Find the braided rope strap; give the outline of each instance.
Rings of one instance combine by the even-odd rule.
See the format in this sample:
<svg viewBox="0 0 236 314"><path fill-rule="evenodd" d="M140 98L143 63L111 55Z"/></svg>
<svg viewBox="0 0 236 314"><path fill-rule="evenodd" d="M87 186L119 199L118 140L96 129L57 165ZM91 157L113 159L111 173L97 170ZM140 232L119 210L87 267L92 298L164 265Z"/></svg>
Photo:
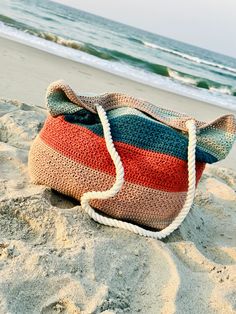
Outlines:
<svg viewBox="0 0 236 314"><path fill-rule="evenodd" d="M105 110L98 104L96 104L96 109L103 127L106 146L109 153L115 166L116 172L116 180L113 186L109 190L103 191L93 191L84 193L81 198L81 206L92 219L102 224L128 230L143 236L159 239L165 238L178 228L190 211L195 196L196 176L195 162L196 140L196 128L194 120L189 120L185 123L189 134L188 153L188 190L184 206L183 207L180 212L170 225L160 231L150 231L131 223L125 222L115 219L106 217L99 214L89 205L89 201L93 199L107 199L116 195L121 189L124 182L124 170L121 159L116 150L112 139L109 122Z"/></svg>

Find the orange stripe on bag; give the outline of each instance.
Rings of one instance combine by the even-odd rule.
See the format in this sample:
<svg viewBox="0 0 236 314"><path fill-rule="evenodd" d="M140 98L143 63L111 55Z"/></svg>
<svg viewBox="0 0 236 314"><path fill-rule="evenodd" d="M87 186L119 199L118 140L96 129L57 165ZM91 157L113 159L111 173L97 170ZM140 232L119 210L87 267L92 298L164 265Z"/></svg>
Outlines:
<svg viewBox="0 0 236 314"><path fill-rule="evenodd" d="M188 188L188 179L187 162L172 156L165 154L153 152L135 147L125 143L115 142L115 147L121 158L125 171L125 181L160 190L172 192L186 192ZM95 134L91 131L81 126L69 123L64 120L62 116L54 118L49 117L45 123L44 127L40 135L43 140L49 145L65 156L75 161L105 173L115 176L115 170L110 156L105 145L104 139ZM199 180L206 164L197 162L196 165L197 183ZM91 151L93 156L99 156L97 159L87 157L91 155Z"/></svg>

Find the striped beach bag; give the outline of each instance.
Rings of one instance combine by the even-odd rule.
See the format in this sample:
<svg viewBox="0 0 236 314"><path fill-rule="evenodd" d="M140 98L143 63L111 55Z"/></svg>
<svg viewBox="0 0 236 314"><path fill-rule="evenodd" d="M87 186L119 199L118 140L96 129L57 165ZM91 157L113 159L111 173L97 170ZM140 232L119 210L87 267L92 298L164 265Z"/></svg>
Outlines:
<svg viewBox="0 0 236 314"><path fill-rule="evenodd" d="M147 101L119 93L107 93L96 95L88 94L84 95L76 94L64 81L58 81L51 84L48 88L46 98L49 114L41 131L32 144L29 155L29 170L32 180L35 184L46 185L64 194L79 200L83 209L96 221L106 225L123 228L142 235L160 239L165 237L178 228L190 210L194 199L195 190L202 174L206 163L214 163L226 157L232 146L236 136L236 123L233 115L225 115L210 123L198 121L184 114L161 108Z"/></svg>

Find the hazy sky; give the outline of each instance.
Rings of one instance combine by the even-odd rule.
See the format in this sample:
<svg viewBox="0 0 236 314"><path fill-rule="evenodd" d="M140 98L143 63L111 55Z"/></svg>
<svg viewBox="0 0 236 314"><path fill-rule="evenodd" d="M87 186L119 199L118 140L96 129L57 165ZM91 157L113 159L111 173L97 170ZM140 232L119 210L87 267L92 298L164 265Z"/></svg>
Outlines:
<svg viewBox="0 0 236 314"><path fill-rule="evenodd" d="M121 0L117 1L113 0L54 0L80 9L115 20L153 32L162 35L212 50L236 57L236 0Z"/></svg>

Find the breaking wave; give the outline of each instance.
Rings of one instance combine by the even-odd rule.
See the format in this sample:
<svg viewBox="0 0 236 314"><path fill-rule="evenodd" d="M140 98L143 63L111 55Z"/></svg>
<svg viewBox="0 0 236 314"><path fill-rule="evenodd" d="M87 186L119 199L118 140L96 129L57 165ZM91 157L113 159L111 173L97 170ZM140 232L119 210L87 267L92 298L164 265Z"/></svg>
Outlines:
<svg viewBox="0 0 236 314"><path fill-rule="evenodd" d="M221 69L221 70L225 70L232 73L236 74L236 69L213 62L212 62L195 57L178 51L167 48L151 43L143 41L142 40L142 44L147 47L155 49L172 54L181 57L190 61L193 62L200 64L205 64L205 65Z"/></svg>
<svg viewBox="0 0 236 314"><path fill-rule="evenodd" d="M227 95L236 96L236 90L235 90L229 85L224 85L217 82L211 80L205 79L191 75L180 72L170 69L169 70L169 74L171 78L182 83L183 84L189 85L204 89L207 89L211 91Z"/></svg>

